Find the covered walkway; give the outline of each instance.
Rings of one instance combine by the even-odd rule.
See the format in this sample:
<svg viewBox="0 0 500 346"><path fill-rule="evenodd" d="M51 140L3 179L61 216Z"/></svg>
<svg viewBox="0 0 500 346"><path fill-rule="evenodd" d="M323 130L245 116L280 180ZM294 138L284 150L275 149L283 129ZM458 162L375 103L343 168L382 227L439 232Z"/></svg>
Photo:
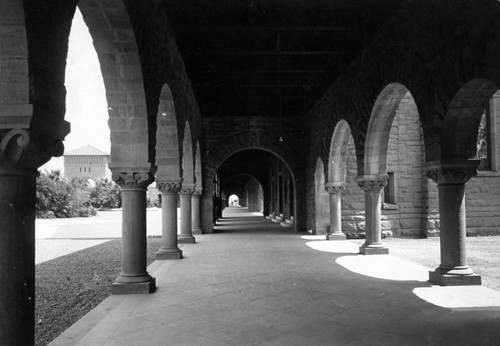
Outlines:
<svg viewBox="0 0 500 346"><path fill-rule="evenodd" d="M373 345L472 344L491 345L500 343L500 293L480 286L446 287L431 286L427 281L428 269L402 261L390 255L360 256L356 245L347 241L324 241L314 236L295 233L243 208L227 208L222 219L212 235L197 235L197 244L183 244L184 260L155 261L148 271L158 280L156 293L148 295L119 295L110 297L54 341L51 345L259 345Z"/></svg>

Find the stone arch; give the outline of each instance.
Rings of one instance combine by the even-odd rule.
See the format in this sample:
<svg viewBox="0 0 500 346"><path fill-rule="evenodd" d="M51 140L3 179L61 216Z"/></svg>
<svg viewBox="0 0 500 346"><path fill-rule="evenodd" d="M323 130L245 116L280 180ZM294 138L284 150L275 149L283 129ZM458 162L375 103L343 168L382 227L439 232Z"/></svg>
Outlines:
<svg viewBox="0 0 500 346"><path fill-rule="evenodd" d="M476 79L464 84L455 95L450 104L443 127L441 147L441 160L456 159L467 159L474 158L476 154L476 144L478 127L485 108L493 95L498 89L494 84L487 80L483 79Z"/></svg>
<svg viewBox="0 0 500 346"><path fill-rule="evenodd" d="M330 222L329 217L329 197L324 185L326 181L325 176L325 171L322 159L319 156L316 162L315 173L315 229L314 228L315 234L326 234L326 229Z"/></svg>
<svg viewBox="0 0 500 346"><path fill-rule="evenodd" d="M408 90L405 86L399 83L392 83L385 87L383 91L378 96L373 107L368 125L364 153L363 167L358 167L358 174L362 175L366 178L372 178L387 174L387 155L389 136L393 120L400 103Z"/></svg>
<svg viewBox="0 0 500 346"><path fill-rule="evenodd" d="M194 185L195 181L193 147L190 126L188 121L186 121L185 124L183 142L182 171L183 185Z"/></svg>
<svg viewBox="0 0 500 346"><path fill-rule="evenodd" d="M252 149L256 149L266 151L278 157L286 166L291 174L293 185L292 183L294 193L293 200L295 223L295 230L305 230L305 205L303 199L296 196L304 196L304 180L303 171L298 159L299 155L295 149L290 146L281 144L276 140L274 136L258 131L249 131L235 134L235 141L222 141L214 144L212 149L205 156L203 178L204 189L202 205L202 215L203 231L212 233L213 225L212 213L213 207L212 202L213 184L213 180L221 164L231 156L241 151Z"/></svg>
<svg viewBox="0 0 500 346"><path fill-rule="evenodd" d="M196 145L195 162L195 184L197 185L197 189L202 189L202 172L201 155L200 144L198 140Z"/></svg>
<svg viewBox="0 0 500 346"><path fill-rule="evenodd" d="M98 57L105 85L111 135L111 159L110 168L115 170L144 169L150 169L148 148L149 140L146 101L141 64L134 31L125 4L120 0L112 0L104 2L97 2L89 0L79 0L78 6L90 31Z"/></svg>
<svg viewBox="0 0 500 346"><path fill-rule="evenodd" d="M346 162L349 138L351 134L351 129L346 120L340 120L337 124L333 133L330 147L328 167L328 183L344 183L346 179Z"/></svg>
<svg viewBox="0 0 500 346"><path fill-rule="evenodd" d="M156 173L157 181L174 181L176 182L181 180L180 159L177 121L174 104L171 91L168 85L164 84L161 91L159 102L157 117L156 154L156 164L158 168Z"/></svg>

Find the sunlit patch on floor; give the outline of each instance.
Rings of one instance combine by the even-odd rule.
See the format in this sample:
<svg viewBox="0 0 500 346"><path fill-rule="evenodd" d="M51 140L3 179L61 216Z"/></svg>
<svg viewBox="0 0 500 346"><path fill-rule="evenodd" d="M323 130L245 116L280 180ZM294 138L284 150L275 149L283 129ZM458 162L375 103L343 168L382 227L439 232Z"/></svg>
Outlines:
<svg viewBox="0 0 500 346"><path fill-rule="evenodd" d="M483 286L448 286L446 287L436 286L430 287L421 287L413 289L413 293L419 298L437 306L459 310L475 310L487 308L494 308L500 310L500 292L491 289Z"/></svg>
<svg viewBox="0 0 500 346"><path fill-rule="evenodd" d="M315 250L320 251L334 253L350 253L355 254L359 253L359 247L357 244L347 241L343 240L339 241L329 241L324 240L320 241L310 241L306 243L307 246ZM303 236L300 238L307 239L313 237L319 237L317 236Z"/></svg>
<svg viewBox="0 0 500 346"><path fill-rule="evenodd" d="M374 255L368 256L361 255L357 256L344 256L336 259L336 263L351 271L362 275L381 279L399 281L420 281L424 282L428 280L428 275L429 269L416 264L404 261L390 255Z"/></svg>
<svg viewBox="0 0 500 346"><path fill-rule="evenodd" d="M326 240L326 235L305 235L300 237L302 238L300 239L311 240Z"/></svg>

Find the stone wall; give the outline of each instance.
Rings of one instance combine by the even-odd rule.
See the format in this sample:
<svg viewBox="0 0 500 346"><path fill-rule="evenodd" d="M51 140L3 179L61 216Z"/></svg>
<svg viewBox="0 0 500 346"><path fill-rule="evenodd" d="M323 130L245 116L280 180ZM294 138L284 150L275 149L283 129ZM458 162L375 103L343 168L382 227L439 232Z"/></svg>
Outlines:
<svg viewBox="0 0 500 346"><path fill-rule="evenodd" d="M500 95L497 91L490 104L491 114L491 132L490 130L492 148L491 152L492 156L492 170L479 171L478 176L471 179L466 185L466 199L467 233L470 235L487 235L500 234L500 154Z"/></svg>
<svg viewBox="0 0 500 346"><path fill-rule="evenodd" d="M247 206L250 211L259 212L263 212L263 190L259 182L255 178L251 178L245 186Z"/></svg>

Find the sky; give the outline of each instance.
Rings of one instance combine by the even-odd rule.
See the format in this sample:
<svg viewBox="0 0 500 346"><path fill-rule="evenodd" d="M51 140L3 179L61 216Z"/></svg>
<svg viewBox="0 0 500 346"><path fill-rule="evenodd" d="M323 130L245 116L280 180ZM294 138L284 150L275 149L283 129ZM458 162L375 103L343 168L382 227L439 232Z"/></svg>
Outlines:
<svg viewBox="0 0 500 346"><path fill-rule="evenodd" d="M73 150L86 145L90 145L109 154L110 150L110 131L107 123L108 117L104 84L96 52L92 44L91 36L79 10L76 10L69 38L69 44L67 61L65 86L67 91L65 120L71 124L71 131L64 140L65 152ZM63 157L54 158L40 168L43 170L59 169L63 171Z"/></svg>

